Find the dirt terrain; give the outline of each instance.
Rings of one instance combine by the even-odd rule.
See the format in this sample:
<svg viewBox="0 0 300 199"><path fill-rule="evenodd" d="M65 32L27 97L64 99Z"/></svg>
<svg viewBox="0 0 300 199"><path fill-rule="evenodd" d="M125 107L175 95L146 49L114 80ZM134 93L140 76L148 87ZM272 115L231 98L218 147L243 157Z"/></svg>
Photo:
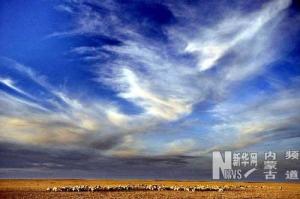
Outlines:
<svg viewBox="0 0 300 199"><path fill-rule="evenodd" d="M192 199L201 198L271 198L277 198L300 199L300 183L274 183L266 182L268 183L224 182L174 181L139 180L100 180L54 179L49 180L47 179L42 179L38 180L0 180L0 199L9 198L90 198L105 198L112 199L135 198L150 199L173 198L177 199L186 198ZM48 192L45 190L49 187L55 187L68 186L83 185L94 186L98 185L103 186L128 185L139 185L144 184L149 185L153 184L171 186L195 186L199 185L212 186L239 186L248 187L244 190L226 191L222 192L214 191L189 192L183 191L116 191L94 192Z"/></svg>

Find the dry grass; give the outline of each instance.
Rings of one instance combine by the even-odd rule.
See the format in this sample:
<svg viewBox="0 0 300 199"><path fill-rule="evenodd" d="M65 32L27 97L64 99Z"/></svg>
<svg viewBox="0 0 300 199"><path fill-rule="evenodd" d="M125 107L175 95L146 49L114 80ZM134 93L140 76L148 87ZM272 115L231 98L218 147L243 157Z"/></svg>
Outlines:
<svg viewBox="0 0 300 199"><path fill-rule="evenodd" d="M142 180L53 180L55 179L47 180L42 179L40 180L0 180L0 199L9 198L90 198L104 198L119 199L139 198L146 199L155 198L159 199L164 198L187 198L191 199L196 198L233 198L277 198L300 199L300 183L256 183L234 182L210 182L188 181L164 181ZM213 191L197 192L187 192L165 191L158 191L154 192L148 191L113 192L81 192L77 193L71 192L47 192L45 191L47 187L62 186L87 185L91 186L102 185L128 185L133 183L134 185L143 184L176 185L190 186L199 185L216 185L220 186L224 185L243 186L250 186L251 188L241 191L235 191L217 192Z"/></svg>

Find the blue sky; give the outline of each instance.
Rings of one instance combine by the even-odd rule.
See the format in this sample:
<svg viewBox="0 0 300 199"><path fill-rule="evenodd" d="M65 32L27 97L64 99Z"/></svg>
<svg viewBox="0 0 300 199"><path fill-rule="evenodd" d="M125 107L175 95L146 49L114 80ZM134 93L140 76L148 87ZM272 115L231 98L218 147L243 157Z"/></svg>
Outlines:
<svg viewBox="0 0 300 199"><path fill-rule="evenodd" d="M98 1L91 0L34 1L13 0L0 2L0 138L1 144L0 177L91 177L199 178L208 178L211 166L205 163L212 150L245 150L260 151L271 150L282 151L292 148L299 148L300 126L299 12L299 3L288 0L258 1L123 1L112 0ZM171 169L181 167L176 173Z"/></svg>

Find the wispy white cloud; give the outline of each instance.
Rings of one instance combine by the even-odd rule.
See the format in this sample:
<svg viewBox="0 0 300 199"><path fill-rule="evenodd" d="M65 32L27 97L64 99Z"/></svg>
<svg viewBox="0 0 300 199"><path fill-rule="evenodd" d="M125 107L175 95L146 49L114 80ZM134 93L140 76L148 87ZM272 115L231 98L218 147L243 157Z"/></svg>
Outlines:
<svg viewBox="0 0 300 199"><path fill-rule="evenodd" d="M14 90L17 92L22 94L28 96L28 94L19 88L15 86L15 84L11 79L7 78L1 78L0 76L0 83L1 83Z"/></svg>
<svg viewBox="0 0 300 199"><path fill-rule="evenodd" d="M284 1L273 1L264 6L261 10L245 16L244 14L240 13L236 14L236 16L230 16L222 21L214 27L205 30L199 33L200 38L196 38L191 41L187 40L187 45L184 51L195 53L198 58L198 67L200 71L204 71L209 69L215 66L220 59L229 52L240 43L253 39L264 27L271 20L278 15L281 11L285 9L290 5L291 1L288 0ZM250 49L246 51L253 50L259 51L256 49ZM257 36L261 38L261 35Z"/></svg>
<svg viewBox="0 0 300 199"><path fill-rule="evenodd" d="M169 97L164 99L163 96L158 95L153 92L149 91L151 89L146 86L151 82L143 82L143 80L139 79L135 73L129 69L123 68L122 72L118 78L114 79L118 83L120 84L121 90L119 96L132 102L142 107L146 110L146 113L156 117L168 120L172 120L177 119L180 115L188 113L191 111L190 105L186 104L183 100Z"/></svg>

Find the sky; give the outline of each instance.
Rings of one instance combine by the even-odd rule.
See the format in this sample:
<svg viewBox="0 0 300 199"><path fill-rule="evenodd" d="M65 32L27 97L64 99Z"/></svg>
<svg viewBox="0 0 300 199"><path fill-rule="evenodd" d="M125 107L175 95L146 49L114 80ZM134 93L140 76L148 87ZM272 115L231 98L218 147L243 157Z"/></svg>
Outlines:
<svg viewBox="0 0 300 199"><path fill-rule="evenodd" d="M299 2L287 0L234 0L190 1L84 0L12 0L0 2L0 178L144 178L167 179L211 179L211 152L217 150L250 151L264 152L270 150L281 152L290 149L300 149L300 71Z"/></svg>

